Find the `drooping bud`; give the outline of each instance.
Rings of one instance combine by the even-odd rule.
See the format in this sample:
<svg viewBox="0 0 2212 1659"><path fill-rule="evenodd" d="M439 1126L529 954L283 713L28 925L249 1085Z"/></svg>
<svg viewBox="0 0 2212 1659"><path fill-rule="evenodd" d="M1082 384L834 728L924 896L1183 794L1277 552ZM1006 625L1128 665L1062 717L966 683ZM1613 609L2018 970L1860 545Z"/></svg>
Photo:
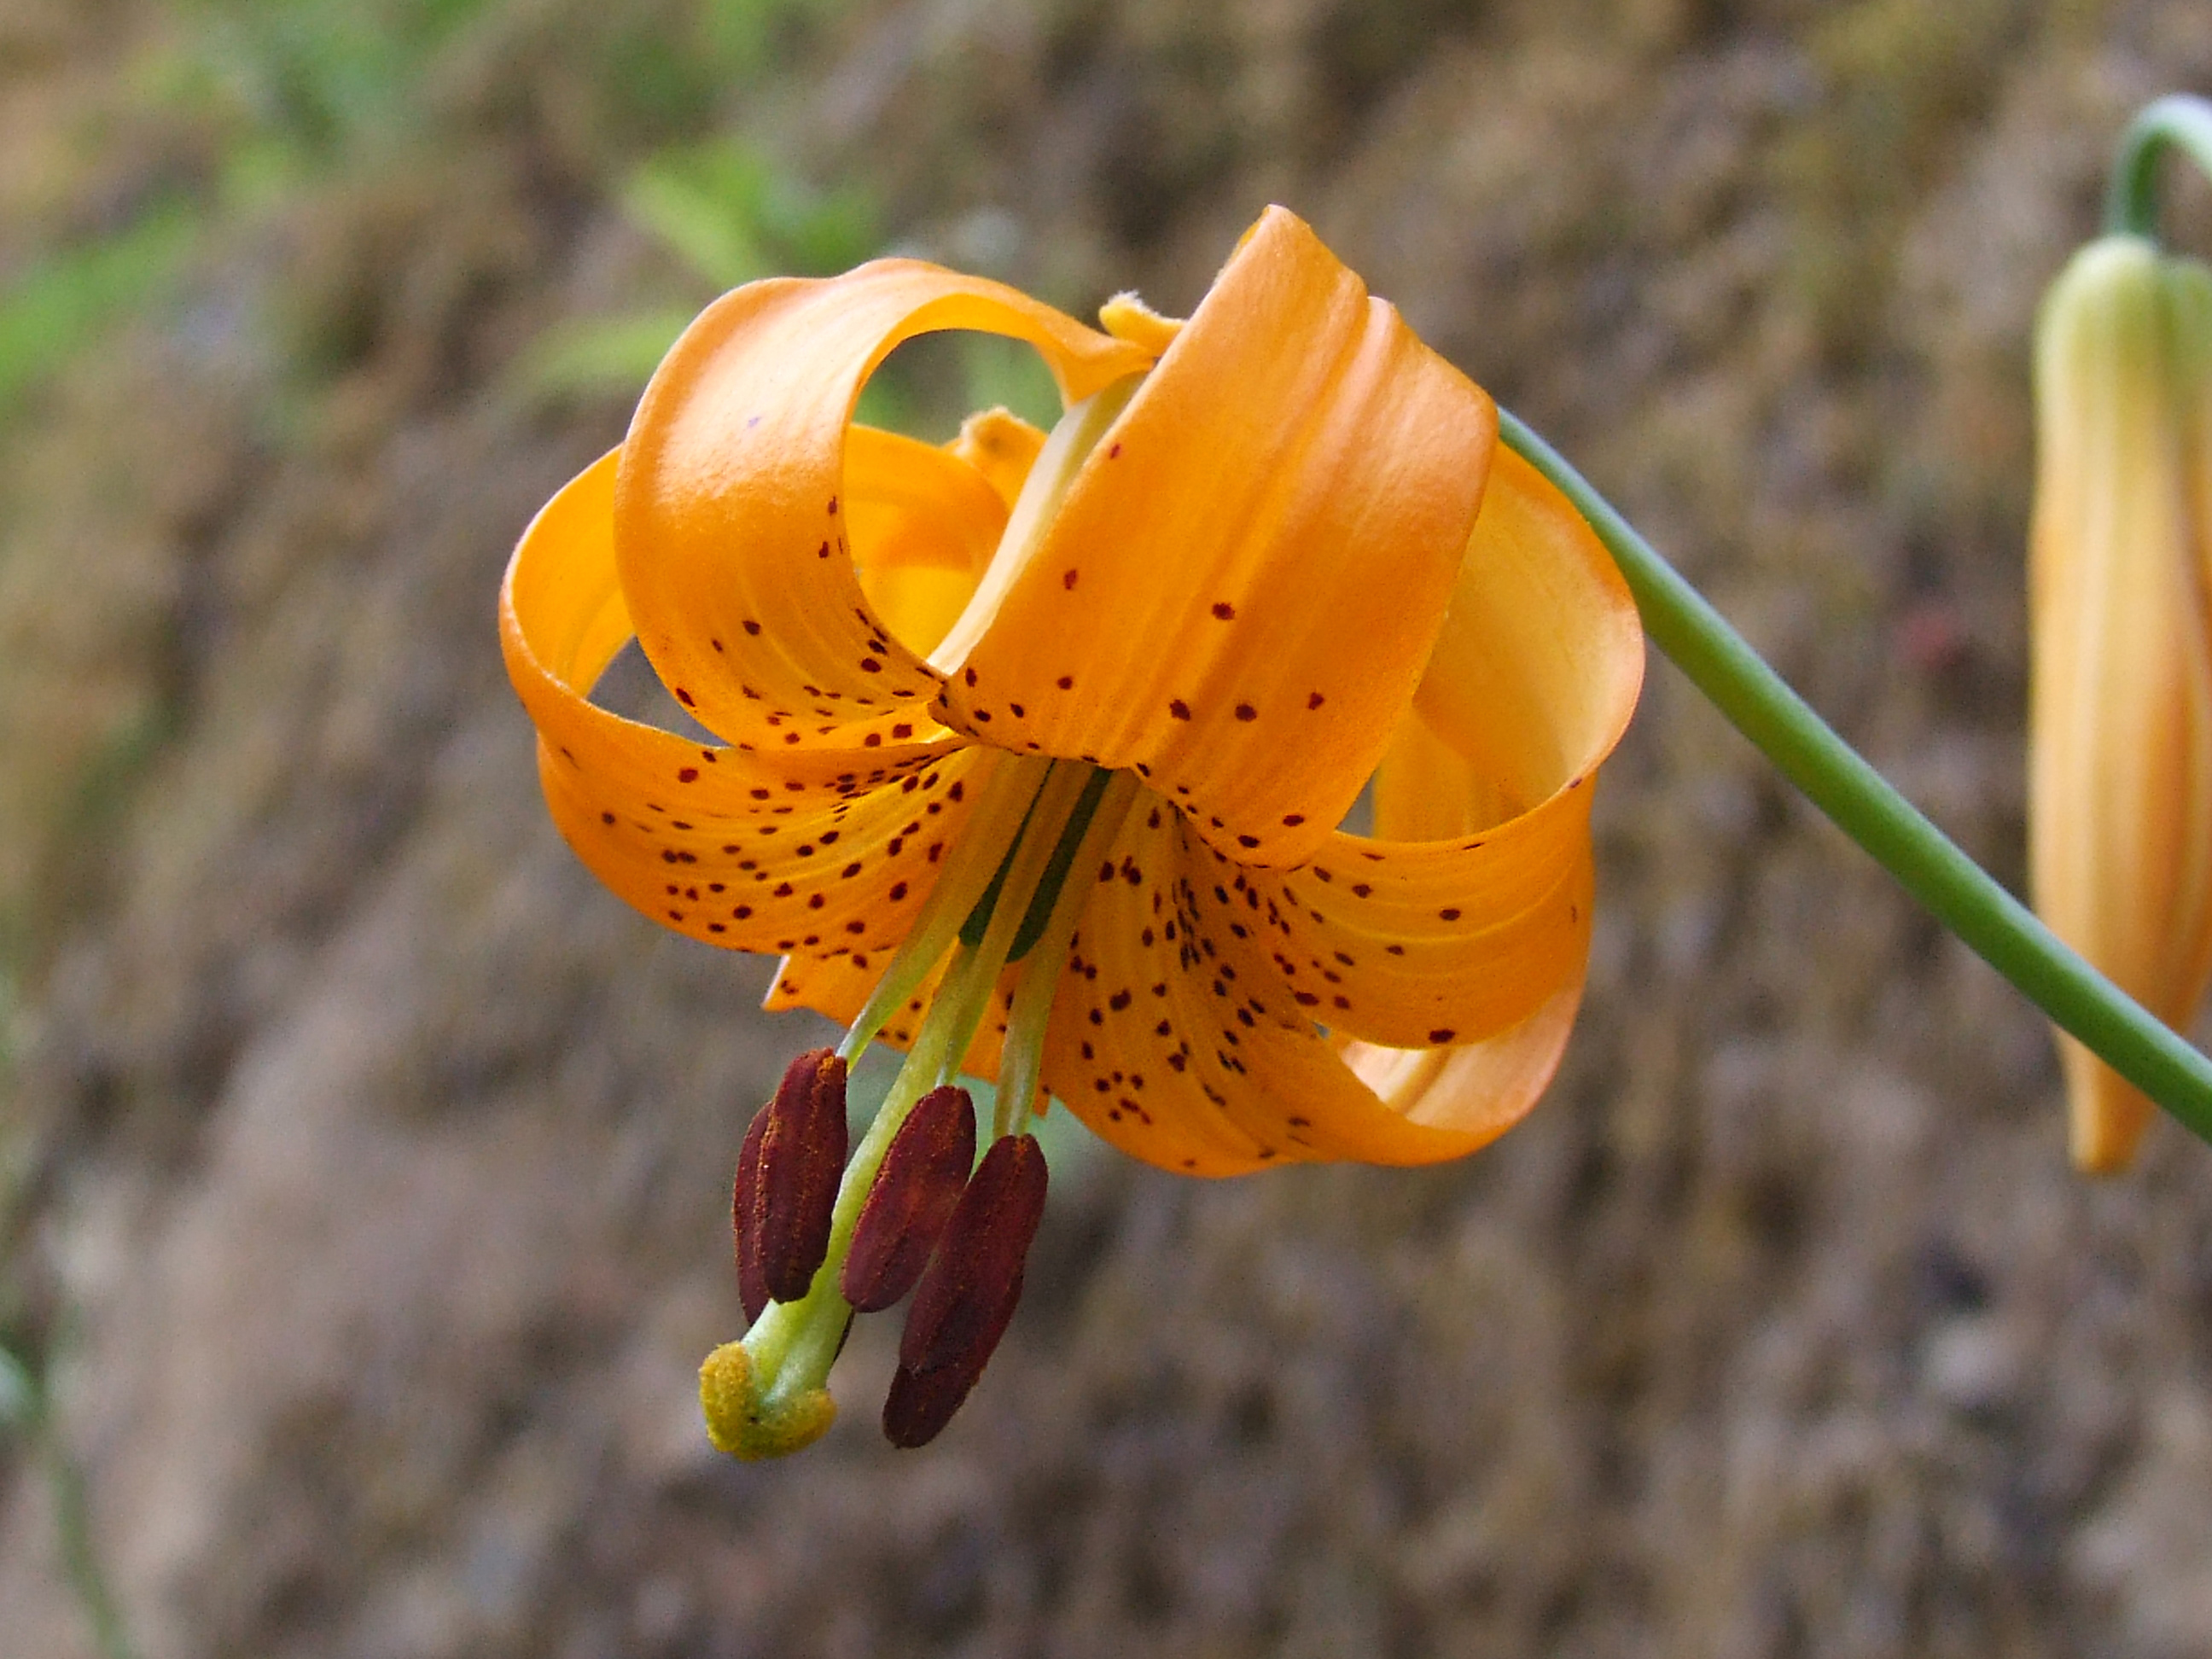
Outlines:
<svg viewBox="0 0 2212 1659"><path fill-rule="evenodd" d="M975 1124L972 1101L966 1091L949 1085L933 1090L918 1102L891 1141L860 1212L840 1281L843 1296L858 1311L872 1312L894 1304L913 1288L961 1197L975 1159Z"/></svg>
<svg viewBox="0 0 2212 1659"><path fill-rule="evenodd" d="M996 1140L968 1182L916 1291L902 1336L898 1365L882 1420L885 1436L896 1447L912 1448L926 1444L942 1431L976 1382L1010 1321L1020 1297L1026 1255L1042 1217L1048 1180L1044 1155L1035 1137L1025 1135Z"/></svg>
<svg viewBox="0 0 2212 1659"><path fill-rule="evenodd" d="M802 1054L791 1063L774 1098L763 1111L757 1168L748 1195L742 1156L737 1202L745 1212L738 1221L741 1295L744 1292L746 1251L757 1251L760 1288L775 1302L793 1302L803 1298L827 1254L836 1197L847 1155L846 1063L826 1048Z"/></svg>
<svg viewBox="0 0 2212 1659"><path fill-rule="evenodd" d="M2054 931L2169 1025L2186 1025L2212 969L2212 635L2208 635L2205 564L2212 545L2212 279L2197 262L2165 257L2142 239L2113 234L2080 251L2045 297L2036 334L2038 469L2030 573L2031 682L2030 872L2036 908ZM2148 1100L2071 1038L2061 1036L2075 1163L2087 1170L2124 1168L2153 1110Z"/></svg>
<svg viewBox="0 0 2212 1659"><path fill-rule="evenodd" d="M732 1218L737 1275L741 1300L748 1323L757 1322L770 1302L760 1254L760 1230L756 1218L760 1196L760 1149L769 1120L770 1108L763 1107L754 1117L743 1140L733 1186Z"/></svg>

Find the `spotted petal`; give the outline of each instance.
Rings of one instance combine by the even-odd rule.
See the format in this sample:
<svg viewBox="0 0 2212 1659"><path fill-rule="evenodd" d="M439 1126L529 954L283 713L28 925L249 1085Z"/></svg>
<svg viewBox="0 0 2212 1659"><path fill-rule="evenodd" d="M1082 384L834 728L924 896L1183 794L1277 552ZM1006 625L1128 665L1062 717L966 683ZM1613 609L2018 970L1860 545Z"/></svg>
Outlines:
<svg viewBox="0 0 2212 1659"><path fill-rule="evenodd" d="M878 260L837 278L756 282L724 296L697 319L665 359L640 404L623 449L615 506L615 540L622 583L644 649L664 680L710 728L734 740L846 747L855 740L844 725L915 719L939 690L938 676L868 604L853 554L847 433L862 384L901 341L933 330L969 329L1012 336L1035 344L1070 400L1148 366L1149 356L1006 288L909 259ZM808 713L834 691L842 717L825 732Z"/></svg>
<svg viewBox="0 0 2212 1659"><path fill-rule="evenodd" d="M1273 209L1261 219L1071 484L1045 536L991 617L963 622L973 642L949 668L948 721L997 743L1135 769L1187 810L1202 836L1239 861L1286 867L1313 854L1374 769L1431 648L1475 519L1496 430L1489 398L1428 349L1291 215Z"/></svg>
<svg viewBox="0 0 2212 1659"><path fill-rule="evenodd" d="M578 477L544 507L519 544L501 595L501 636L510 675L539 732L540 775L556 823L580 858L617 894L658 921L716 944L751 950L878 951L904 933L966 814L971 785L994 760L988 752L955 748L951 733L889 742L871 730L850 750L755 750L698 742L601 710L588 701L588 690L631 634L613 557L610 519L617 458L609 455ZM896 514L886 511L885 535L897 539Z"/></svg>
<svg viewBox="0 0 2212 1659"><path fill-rule="evenodd" d="M1048 1037L1047 1079L1097 1131L1133 1155L1185 1172L1226 1174L1285 1158L1334 1158L1405 1164L1460 1156L1500 1133L1533 1104L1560 1060L1584 979L1590 914L1589 781L1626 725L1640 683L1643 649L1633 605L1610 561L1572 508L1518 458L1501 453L1438 653L1376 779L1377 837L1333 835L1322 858L1287 873L1236 866L1160 807L1132 823L1091 899Z"/></svg>

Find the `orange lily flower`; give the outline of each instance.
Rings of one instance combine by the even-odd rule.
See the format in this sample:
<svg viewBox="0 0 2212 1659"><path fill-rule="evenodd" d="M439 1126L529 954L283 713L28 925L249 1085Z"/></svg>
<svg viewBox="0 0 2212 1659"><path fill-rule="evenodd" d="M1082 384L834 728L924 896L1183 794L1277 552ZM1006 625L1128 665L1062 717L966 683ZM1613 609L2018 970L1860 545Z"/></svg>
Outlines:
<svg viewBox="0 0 2212 1659"><path fill-rule="evenodd" d="M2144 239L2112 234L2080 251L2045 298L2037 331L2038 475L2032 533L2031 875L2036 908L2054 931L2162 1020L2181 1027L2193 1016L2212 971L2212 635L2208 634L2206 572L2212 557L2212 274L2194 261L2163 257ZM2129 1163L2154 1109L2143 1095L2062 1031L2058 1037L2069 1094L2073 1158L2084 1170L2112 1171Z"/></svg>
<svg viewBox="0 0 2212 1659"><path fill-rule="evenodd" d="M1522 1116L1556 1070L1583 983L1591 921L1590 784L1632 714L1644 663L1637 611L1609 557L1566 501L1496 439L1491 400L1429 349L1291 214L1273 209L1251 229L1188 324L1115 301L1099 332L1004 287L910 260L880 260L831 280L757 282L720 299L678 341L644 396L625 441L549 502L516 549L501 599L508 671L538 731L542 784L562 835L602 880L649 917L707 942L783 956L769 1006L808 1006L898 1043L945 1049L917 1088L963 1071L1000 1083L1000 1129L1018 1134L1041 1084L1110 1144L1165 1170L1223 1176L1303 1158L1419 1164L1473 1152ZM860 386L902 340L938 329L979 329L1028 341L1053 371L1070 411L1049 436L994 410L940 448L854 423ZM716 1443L746 1455L792 1449L827 1426L827 1341L791 1335L780 1303L703 1379ZM620 718L588 701L594 681L634 633L671 695L720 740L702 743ZM1371 780L1375 834L1337 828ZM816 1354L803 1385L769 1376ZM900 1388L940 1374L903 1358Z"/></svg>

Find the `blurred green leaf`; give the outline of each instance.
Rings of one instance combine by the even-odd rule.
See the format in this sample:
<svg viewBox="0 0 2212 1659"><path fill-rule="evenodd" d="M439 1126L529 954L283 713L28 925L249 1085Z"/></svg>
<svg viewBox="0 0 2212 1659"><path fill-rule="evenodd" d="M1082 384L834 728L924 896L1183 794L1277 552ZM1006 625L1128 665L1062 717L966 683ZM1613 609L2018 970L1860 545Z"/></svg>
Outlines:
<svg viewBox="0 0 2212 1659"><path fill-rule="evenodd" d="M878 242L877 215L870 196L854 186L823 192L791 176L759 150L741 140L726 139L662 152L642 165L621 192L621 204L635 223L657 237L702 276L725 289L771 274L828 275L868 258Z"/></svg>
<svg viewBox="0 0 2212 1659"><path fill-rule="evenodd" d="M514 383L526 393L538 397L634 392L644 386L660 360L696 313L690 308L674 308L563 323L549 329L532 343L514 372Z"/></svg>
<svg viewBox="0 0 2212 1659"><path fill-rule="evenodd" d="M0 417L5 417L32 390L88 344L116 317L148 298L180 268L198 242L199 216L180 203L168 203L152 210L127 229L106 239L52 255L0 289Z"/></svg>
<svg viewBox="0 0 2212 1659"><path fill-rule="evenodd" d="M623 211L713 288L726 289L771 274L826 275L847 269L869 257L878 243L878 217L872 198L856 186L819 191L781 169L758 149L742 140L726 138L699 145L667 149L641 165L618 194ZM514 373L513 384L527 397L635 393L694 314L693 308L655 308L556 324L536 340Z"/></svg>
<svg viewBox="0 0 2212 1659"><path fill-rule="evenodd" d="M24 1362L9 1348L0 1345L0 1429L23 1430L35 1423L40 1413L40 1391L36 1379Z"/></svg>

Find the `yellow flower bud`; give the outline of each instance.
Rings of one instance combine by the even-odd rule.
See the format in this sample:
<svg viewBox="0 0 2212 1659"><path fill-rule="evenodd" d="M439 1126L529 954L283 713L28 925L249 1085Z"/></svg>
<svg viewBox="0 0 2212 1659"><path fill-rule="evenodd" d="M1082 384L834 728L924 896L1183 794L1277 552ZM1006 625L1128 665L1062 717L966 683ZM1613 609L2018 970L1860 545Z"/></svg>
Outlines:
<svg viewBox="0 0 2212 1659"><path fill-rule="evenodd" d="M2212 618L2207 616L2207 572L2212 542L2212 272L2136 237L2113 234L2082 248L2051 288L2039 319L2034 360L2039 453L2029 574L2032 663L2029 821L2032 885L2036 908L2059 935L2162 1020L2179 1027L2191 1020L2212 970ZM2113 1171L2127 1164L2153 1109L2148 1099L2062 1033L2074 1160L2085 1171Z"/></svg>

